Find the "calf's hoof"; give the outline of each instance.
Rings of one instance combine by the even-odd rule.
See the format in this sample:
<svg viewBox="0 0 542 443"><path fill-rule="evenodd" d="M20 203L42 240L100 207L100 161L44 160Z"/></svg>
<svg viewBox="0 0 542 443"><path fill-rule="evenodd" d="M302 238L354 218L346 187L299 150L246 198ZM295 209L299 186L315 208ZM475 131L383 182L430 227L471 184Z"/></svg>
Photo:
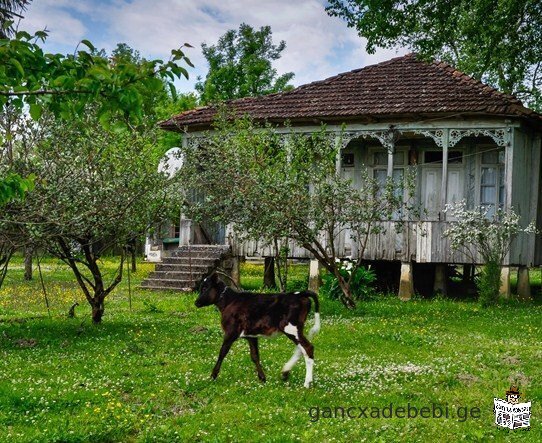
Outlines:
<svg viewBox="0 0 542 443"><path fill-rule="evenodd" d="M312 381L310 382L305 382L304 385L305 388L311 388L312 386Z"/></svg>
<svg viewBox="0 0 542 443"><path fill-rule="evenodd" d="M282 372L281 377L283 381L287 381L289 378L290 371L284 371L286 372Z"/></svg>
<svg viewBox="0 0 542 443"><path fill-rule="evenodd" d="M216 380L216 379L218 375L218 373L213 372L211 375L212 380Z"/></svg>
<svg viewBox="0 0 542 443"><path fill-rule="evenodd" d="M259 376L260 381L263 383L267 382L266 381L266 377L264 376Z"/></svg>

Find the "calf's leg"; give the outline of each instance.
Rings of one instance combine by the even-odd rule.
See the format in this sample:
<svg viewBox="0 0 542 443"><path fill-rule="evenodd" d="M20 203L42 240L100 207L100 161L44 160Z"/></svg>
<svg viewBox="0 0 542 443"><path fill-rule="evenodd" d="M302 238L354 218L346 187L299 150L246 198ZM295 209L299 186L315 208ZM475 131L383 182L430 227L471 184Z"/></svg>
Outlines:
<svg viewBox="0 0 542 443"><path fill-rule="evenodd" d="M265 382L266 378L260 362L260 359L258 345L258 339L250 337L251 338L247 338L250 348L250 352L251 358L254 363L256 367L259 379L263 382Z"/></svg>
<svg viewBox="0 0 542 443"><path fill-rule="evenodd" d="M293 327L284 330L284 332L288 338L294 342L297 346L296 350L291 358L284 366L282 370L282 379L287 381L290 371L302 355L305 357L306 370L306 375L304 385L307 389L311 386L313 379L314 357L314 347L304 335L303 336L302 328L296 327L294 331Z"/></svg>
<svg viewBox="0 0 542 443"><path fill-rule="evenodd" d="M309 388L313 381L314 356L314 347L300 332L299 337L299 341L303 355L305 359L306 369L306 373L304 385L305 388Z"/></svg>
<svg viewBox="0 0 542 443"><path fill-rule="evenodd" d="M222 362L225 357L229 351L232 345L238 337L234 335L229 335L224 338L217 362L212 372L211 377L214 379L216 379L219 373Z"/></svg>
<svg viewBox="0 0 542 443"><path fill-rule="evenodd" d="M292 356L285 364L282 369L282 378L284 381L288 380L290 372L302 355L302 350L301 345L297 344L294 352Z"/></svg>

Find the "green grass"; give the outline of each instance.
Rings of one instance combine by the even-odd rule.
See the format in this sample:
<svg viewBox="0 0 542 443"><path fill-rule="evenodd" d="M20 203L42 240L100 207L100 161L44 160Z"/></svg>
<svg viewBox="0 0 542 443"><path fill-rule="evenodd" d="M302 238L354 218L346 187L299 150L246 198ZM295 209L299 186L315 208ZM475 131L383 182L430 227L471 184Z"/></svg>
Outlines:
<svg viewBox="0 0 542 443"><path fill-rule="evenodd" d="M18 442L201 441L411 441L542 441L542 351L540 347L542 305L509 303L483 310L475 303L443 300L400 302L394 297L380 297L360 304L356 310L348 311L336 302L322 300L323 331L314 339L316 352L315 385L311 390L303 389L304 365L300 362L287 383L280 381L279 371L294 349L287 339L261 340L260 351L268 383L259 383L245 342L239 340L225 360L218 380L208 379L222 340L218 312L213 308L195 309L195 294L133 290L133 310L128 309L127 280L108 299L103 324L91 325L89 311L65 266L49 259L42 265L53 317L48 318L38 278L29 283L22 282L22 266L18 259L0 293L0 441ZM480 408L480 419L380 418L349 419L325 418L311 422L309 407L402 406L448 405L450 411L462 406ZM518 383L527 400L533 403L531 431L509 431L493 426L492 397L502 397L511 383ZM242 283L255 289L261 280L261 267L245 264ZM153 267L144 263L131 281L136 285ZM74 299L80 301L74 320L65 316ZM303 266L291 271L296 280L306 278ZM111 272L116 264L108 259L104 264Z"/></svg>

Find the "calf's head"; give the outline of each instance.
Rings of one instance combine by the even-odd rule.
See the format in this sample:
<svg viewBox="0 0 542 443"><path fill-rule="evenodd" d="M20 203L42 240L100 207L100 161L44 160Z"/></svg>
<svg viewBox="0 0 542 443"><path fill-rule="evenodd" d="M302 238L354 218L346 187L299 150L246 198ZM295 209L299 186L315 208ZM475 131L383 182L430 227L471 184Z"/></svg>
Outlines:
<svg viewBox="0 0 542 443"><path fill-rule="evenodd" d="M223 292L227 286L223 282L219 280L217 274L213 273L202 281L200 288L199 295L195 302L196 307L202 307L211 305L216 304L220 296Z"/></svg>

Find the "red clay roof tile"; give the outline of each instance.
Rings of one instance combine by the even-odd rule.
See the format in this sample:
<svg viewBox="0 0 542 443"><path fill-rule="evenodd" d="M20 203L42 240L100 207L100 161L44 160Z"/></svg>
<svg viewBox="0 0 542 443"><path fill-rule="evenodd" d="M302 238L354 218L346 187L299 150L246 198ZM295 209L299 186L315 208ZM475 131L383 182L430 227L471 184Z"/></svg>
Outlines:
<svg viewBox="0 0 542 443"><path fill-rule="evenodd" d="M343 119L391 117L395 115L479 113L489 115L507 115L525 117L542 121L542 115L524 107L515 97L502 93L474 79L443 62L427 62L419 59L414 53L334 76L327 79L300 86L290 91L256 97L249 97L226 102L227 107L239 116L247 114L257 120L300 121ZM174 130L185 128L193 130L211 125L218 109L214 105L186 111L160 124L163 129Z"/></svg>

